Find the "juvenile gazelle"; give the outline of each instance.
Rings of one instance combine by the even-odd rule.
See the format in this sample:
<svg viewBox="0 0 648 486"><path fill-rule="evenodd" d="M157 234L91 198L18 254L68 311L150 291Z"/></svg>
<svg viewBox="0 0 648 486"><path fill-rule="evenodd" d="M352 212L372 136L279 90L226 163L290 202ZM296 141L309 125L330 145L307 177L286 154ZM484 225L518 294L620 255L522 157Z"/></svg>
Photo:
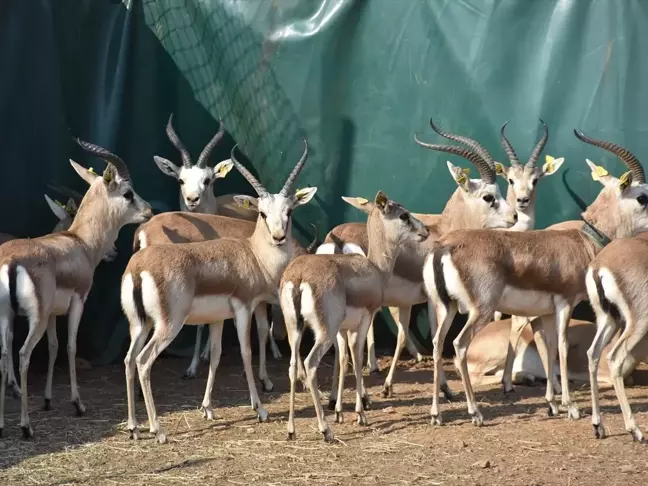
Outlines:
<svg viewBox="0 0 648 486"><path fill-rule="evenodd" d="M236 203L231 194L215 197L214 192L214 184L217 179L226 177L233 165L230 159L219 162L214 168L208 165L209 158L214 149L224 136L225 130L224 123L220 122L219 130L205 147L194 165L190 154L173 127L173 113L167 122L166 133L173 146L181 153L182 165L178 166L169 160L159 156L154 156L154 160L160 170L165 174L176 179L180 186L179 202L181 211L188 211L193 213L216 214L256 222L257 214L254 208L245 207ZM200 358L207 359L210 345L208 338L201 355L200 350L203 326L199 324L196 328L196 338L193 355L190 365L185 373L185 378L192 378L196 376ZM272 354L277 358L281 357L277 344L269 333ZM257 320L262 312L264 316L260 318L267 322L267 311L265 307L255 313ZM144 246L157 243L145 242ZM223 236L229 236L226 232Z"/></svg>
<svg viewBox="0 0 648 486"><path fill-rule="evenodd" d="M261 421L266 421L267 414L259 399L252 373L249 335L252 312L263 302L278 302L278 288L281 275L292 256L292 210L310 201L317 189L309 188L290 195L290 188L303 168L309 153L304 139L304 152L279 193L271 194L261 184L235 157L236 147L232 150L231 160L256 191L259 197L235 196L258 209L258 217L254 233L246 239L225 238L197 243L152 246L142 249L133 255L123 276L121 294L122 306L130 324L131 343L125 359L128 403L128 425L132 438L138 439L139 433L135 415L134 386L134 369L136 364L149 418L150 430L161 444L166 441L166 435L159 422L153 400L150 379L151 368L156 358L176 336L184 324L210 323L210 369L202 407L207 418L213 419L211 396L220 355L223 320L233 318L237 329L252 406ZM152 326L154 331L150 341L144 346L147 335Z"/></svg>
<svg viewBox="0 0 648 486"><path fill-rule="evenodd" d="M581 229L550 230L523 232L464 230L448 234L439 240L439 246L427 257L423 271L426 290L435 305L439 326L434 338L434 390L439 391L439 372L442 365L440 352L448 329L457 311L468 314L468 321L454 342L467 400L468 410L475 424L482 425L483 419L476 402L466 363L466 352L473 335L489 322L494 311L498 310L518 316L541 316L532 322L534 333L543 333L546 347L540 354L546 358L545 367L547 382L546 396L550 416L559 413L554 397L552 369L555 361L557 330L561 373L562 403L567 409L569 418L579 418L579 413L569 394L566 329L573 307L586 298L585 275L588 266L595 256L611 239L627 237L648 229L648 192L643 169L637 158L625 149L613 143L591 139L575 131L576 136L581 140L616 154L631 171L620 180L604 176L605 170L588 161L594 177L604 185L596 200L582 213L583 223ZM433 392L432 423L441 424L438 397Z"/></svg>
<svg viewBox="0 0 648 486"><path fill-rule="evenodd" d="M648 355L648 293L648 233L643 233L634 238L626 238L615 241L601 251L589 266L586 277L587 295L596 314L597 331L588 353L592 402L592 422L596 438L603 438L607 435L601 419L597 378L600 358L604 349L614 335L620 330L621 334L607 355L609 370L622 413L626 430L632 435L634 441L645 443L646 439L634 419L626 393L623 377L638 360L644 360ZM625 191L632 191L634 186L634 194L628 194L628 198L634 196L639 204L646 208L648 204L648 196L643 192L638 191L638 182L634 176ZM609 175L602 175L600 179L603 184L616 189L621 185L627 185L628 181L619 180Z"/></svg>
<svg viewBox="0 0 648 486"><path fill-rule="evenodd" d="M503 198L495 181L496 175L492 156L481 144L469 138L440 130L431 119L430 124L433 130L443 137L464 144L466 148L453 145L444 145L424 143L415 136L415 142L425 148L457 155L471 162L478 170L480 178L469 179L464 170L448 162L448 168L458 187L453 194L440 215L415 214L429 229L431 236L422 242L408 240L403 245L394 266L394 270L385 292L383 305L387 305L398 327L397 344L389 372L384 384L383 395L390 397L397 363L407 339L412 306L427 301L423 286L422 269L425 258L442 235L457 229L478 228L507 228L516 223L516 212ZM329 248L317 252L332 252L332 247L338 252L354 252L366 255L368 250L368 240L367 225L363 223L347 223L334 228L327 236L325 243ZM354 198L345 198L345 200L364 212L370 213L373 208L372 203ZM442 389L448 399L452 398L452 393L447 385L444 374L441 374ZM334 385L329 408L334 407L336 374L334 369ZM430 312L430 324L433 334L436 325L434 313ZM368 335L368 342L373 342L371 326ZM371 345L368 354L374 353Z"/></svg>
<svg viewBox="0 0 648 486"><path fill-rule="evenodd" d="M92 284L94 270L116 239L120 228L126 224L143 222L152 216L151 206L134 192L127 166L119 157L98 146L77 139L77 143L86 151L105 160L108 164L101 177L70 160L73 168L90 186L68 231L61 232L32 239L19 239L7 242L0 247L0 342L2 350L0 369L3 375L0 381L4 387L6 377L8 338L9 329L16 314L25 315L29 322L29 331L20 353L21 397L21 428L26 439L33 435L28 413L27 374L32 351L57 315L68 315L68 348L71 388L71 400L79 416L86 410L80 399L77 385L75 361L77 332L84 304ZM4 402L4 390L0 402ZM0 428L4 425L0 416Z"/></svg>
<svg viewBox="0 0 648 486"><path fill-rule="evenodd" d="M339 381L336 405L336 420L342 423L342 397L346 341L341 332L348 332L356 379L356 411L359 424L366 425L366 418L363 411L362 358L366 335L374 315L382 305L383 299L401 244L410 241L422 241L430 235L428 229L402 206L388 199L380 190L376 196L373 209L368 219L369 252L367 257L352 254L340 255L308 255L297 258L288 265L281 280L280 298L291 349L289 374L291 383L288 428L289 439L295 439L294 413L297 358L305 325L311 328L315 336L315 343L304 362L308 383L314 402L319 430L328 442L333 441L333 434L325 420L317 386L316 373L321 359L336 338L341 351L339 355Z"/></svg>

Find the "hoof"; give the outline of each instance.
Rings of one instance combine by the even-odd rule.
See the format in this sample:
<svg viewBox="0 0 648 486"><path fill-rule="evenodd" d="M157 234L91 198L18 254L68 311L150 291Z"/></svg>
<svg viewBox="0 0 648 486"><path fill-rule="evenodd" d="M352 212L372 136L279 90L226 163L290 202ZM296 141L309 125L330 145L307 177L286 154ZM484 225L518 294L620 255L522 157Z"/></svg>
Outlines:
<svg viewBox="0 0 648 486"><path fill-rule="evenodd" d="M435 415L431 416L431 425L436 426L441 426L442 424L442 420L440 415L434 416Z"/></svg>
<svg viewBox="0 0 648 486"><path fill-rule="evenodd" d="M514 387L507 388L507 386L505 385L503 385L503 393L505 396L512 393L515 393L516 391Z"/></svg>
<svg viewBox="0 0 648 486"><path fill-rule="evenodd" d="M288 435L287 439L288 441L292 441L296 440L296 433L294 432L289 432Z"/></svg>
<svg viewBox="0 0 648 486"><path fill-rule="evenodd" d="M260 406L257 410L257 419L259 423L263 423L267 421L268 417L268 412Z"/></svg>
<svg viewBox="0 0 648 486"><path fill-rule="evenodd" d="M261 388L263 392L270 392L273 390L274 386L272 382L268 379L264 380L261 380Z"/></svg>
<svg viewBox="0 0 648 486"><path fill-rule="evenodd" d="M477 413L471 414L471 420L474 425L480 427L483 425L483 417L481 413L479 412L475 412Z"/></svg>
<svg viewBox="0 0 648 486"><path fill-rule="evenodd" d="M272 352L273 359L278 360L282 359L283 356L282 356L281 352L277 349L273 349Z"/></svg>
<svg viewBox="0 0 648 486"><path fill-rule="evenodd" d="M51 403L51 399L47 398L44 399L44 404L42 408L43 411L50 411L52 410Z"/></svg>
<svg viewBox="0 0 648 486"><path fill-rule="evenodd" d="M371 406L371 403L368 395L364 395L361 400L362 402L362 406L363 410L370 410Z"/></svg>
<svg viewBox="0 0 648 486"><path fill-rule="evenodd" d="M362 426L367 426L368 424L368 422L365 414L363 413L358 413L357 416L357 422L356 420L357 425Z"/></svg>
<svg viewBox="0 0 648 486"><path fill-rule="evenodd" d="M12 395L14 399L20 399L21 397L21 392L19 387L15 384L14 384L11 386L12 390Z"/></svg>
<svg viewBox="0 0 648 486"><path fill-rule="evenodd" d="M336 412L335 417L335 422L339 424L342 424L344 421L342 412Z"/></svg>
<svg viewBox="0 0 648 486"><path fill-rule="evenodd" d="M328 410L330 411L334 411L337 403L335 399L330 399L328 403Z"/></svg>
<svg viewBox="0 0 648 486"><path fill-rule="evenodd" d="M416 363L420 363L424 361L424 356L419 353L417 353L415 357L415 361Z"/></svg>
<svg viewBox="0 0 648 486"><path fill-rule="evenodd" d="M215 417L212 406L206 407L203 406L202 409L203 414L203 418L212 421L216 420L215 419Z"/></svg>
<svg viewBox="0 0 648 486"><path fill-rule="evenodd" d="M387 398L392 397L393 391L393 387L390 385L385 385L382 392L382 396L385 398Z"/></svg>
<svg viewBox="0 0 648 486"><path fill-rule="evenodd" d="M573 420L578 420L582 417L580 417L580 413L578 409L575 405L569 405L567 408L568 415L568 419Z"/></svg>
<svg viewBox="0 0 648 486"><path fill-rule="evenodd" d="M327 429L323 434L325 442L329 443L333 443L334 441L334 436L332 430L329 428L327 428Z"/></svg>
<svg viewBox="0 0 648 486"><path fill-rule="evenodd" d="M630 431L630 433L634 442L637 442L641 444L644 444L648 443L641 432L638 428L636 428Z"/></svg>
<svg viewBox="0 0 648 486"><path fill-rule="evenodd" d="M196 378L196 371L189 369L184 373L183 378L185 380L187 380Z"/></svg>
<svg viewBox="0 0 648 486"><path fill-rule="evenodd" d="M75 414L78 418L84 415L86 410L82 403L81 403L80 399L78 399L72 402L72 404L75 409Z"/></svg>
<svg viewBox="0 0 648 486"><path fill-rule="evenodd" d="M32 429L31 425L26 425L28 426L21 426L21 427L23 434L23 438L27 440L31 439L34 435L33 429Z"/></svg>
<svg viewBox="0 0 648 486"><path fill-rule="evenodd" d="M166 434L163 431L159 431L156 435L156 439L159 444L164 444L168 441L167 440Z"/></svg>
<svg viewBox="0 0 648 486"><path fill-rule="evenodd" d="M595 438L598 439L603 439L607 436L606 435L603 425L601 423L597 424L593 424Z"/></svg>
<svg viewBox="0 0 648 486"><path fill-rule="evenodd" d="M208 362L210 358L209 357L209 352L205 353L202 353L200 356L200 360L203 362Z"/></svg>
<svg viewBox="0 0 648 486"><path fill-rule="evenodd" d="M548 406L547 414L549 417L558 416L559 414L559 410L556 404L550 403Z"/></svg>
<svg viewBox="0 0 648 486"><path fill-rule="evenodd" d="M443 383L440 387L441 390L444 395L445 398L450 402L452 402L456 395L449 387L447 383Z"/></svg>
<svg viewBox="0 0 648 486"><path fill-rule="evenodd" d="M132 429L129 429L129 438L132 440L139 440L140 436L139 429L136 427Z"/></svg>

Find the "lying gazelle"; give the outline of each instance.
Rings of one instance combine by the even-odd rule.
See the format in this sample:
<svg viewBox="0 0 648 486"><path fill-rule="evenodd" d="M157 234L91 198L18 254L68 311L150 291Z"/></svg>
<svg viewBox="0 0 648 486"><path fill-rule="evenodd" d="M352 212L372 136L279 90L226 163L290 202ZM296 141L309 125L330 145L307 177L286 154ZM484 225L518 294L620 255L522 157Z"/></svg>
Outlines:
<svg viewBox="0 0 648 486"><path fill-rule="evenodd" d="M160 170L165 174L176 179L180 186L179 202L181 211L186 211L194 213L215 214L250 221L256 221L257 215L253 208L245 207L235 202L231 194L215 197L214 192L214 184L217 179L226 177L233 165L230 159L219 162L214 168L207 165L210 156L216 146L222 139L225 132L224 125L221 120L219 130L205 147L194 165L190 154L173 127L173 114L171 114L167 123L166 132L169 139L176 149L180 152L182 160L182 166L178 166L169 160L159 156L154 156L154 160ZM208 339L201 355L200 350L203 326L196 326L196 339L191 363L185 374L186 378L195 378L200 359L207 360L210 345ZM271 333L269 333L271 350L275 358L280 358L281 354ZM267 323L267 310L264 308L255 313L255 316L263 312L263 319Z"/></svg>
<svg viewBox="0 0 648 486"><path fill-rule="evenodd" d="M139 226L135 233L133 245L134 253L145 247L163 244L199 242L227 237L228 238L245 239L250 237L254 232L256 224L250 221L222 216L207 214L183 212L168 212L156 215L147 222ZM254 311L257 326L259 347L259 377L264 391L270 391L274 388L268 376L266 365L266 347L269 334L269 328L265 303L261 303ZM311 253L317 241L316 226L312 225L315 230L315 237L309 246L305 248L292 238L292 250L293 256ZM193 369L194 374L198 363L196 353L190 367L185 376Z"/></svg>
<svg viewBox="0 0 648 486"><path fill-rule="evenodd" d="M247 239L224 238L196 243L150 246L135 253L128 264L122 280L121 298L122 306L130 324L131 343L125 359L128 403L128 427L132 438L138 439L139 433L135 415L134 370L136 364L149 418L150 430L161 444L166 441L166 435L159 422L153 400L150 379L151 368L156 358L177 335L183 325L210 322L210 369L202 407L207 418L213 419L211 396L220 355L223 320L234 318L239 340L252 406L261 422L267 420L267 414L259 399L252 373L249 335L252 312L262 303L278 302L278 288L281 274L292 257L291 217L293 209L310 201L317 189L308 187L290 196L290 188L303 168L308 154L307 146L304 138L304 152L279 193L271 194L261 184L235 157L236 147L232 150L231 159L235 166L254 188L259 197L236 196L239 201L246 201L257 209L258 217L254 233ZM155 330L149 342L143 346L151 327Z"/></svg>
<svg viewBox="0 0 648 486"><path fill-rule="evenodd" d="M398 327L397 343L389 373L384 383L383 396L391 396L394 375L399 357L406 342L412 306L427 301L423 288L422 267L426 256L435 246L438 239L444 234L457 229L476 228L507 228L516 223L515 211L503 198L495 181L496 175L491 154L480 144L469 138L442 131L430 120L430 126L442 137L465 144L467 148L453 145L427 144L415 137L416 143L426 148L458 155L473 163L480 173L481 179L469 179L464 170L447 161L448 169L458 186L440 215L430 215L414 214L430 229L430 237L422 242L410 241L404 242L394 267L394 271L384 295L383 305L387 305ZM337 251L367 254L368 248L367 225L362 223L347 223L334 228L327 236L325 243L330 246L325 251L330 252L333 247L337 247ZM370 213L373 209L373 204L361 199L345 198L345 200L364 212ZM452 394L442 373L442 390L449 400ZM338 370L334 370L333 380L334 384L329 408L333 408L335 401L335 385ZM430 312L430 323L433 334L436 327L435 316ZM373 332L371 326L368 333L368 342L372 341ZM373 353L372 345L368 353ZM353 251L354 246L360 251Z"/></svg>
<svg viewBox="0 0 648 486"><path fill-rule="evenodd" d="M320 360L336 338L341 351L339 355L339 383L335 408L337 422L342 423L342 396L344 375L346 370L346 337L341 334L348 333L356 380L356 410L358 423L365 426L367 422L363 407L363 399L365 392L362 382L362 358L366 335L374 315L383 304L385 292L401 246L410 241L421 242L429 236L429 230L402 206L388 199L386 195L378 191L367 225L369 251L367 257L352 254L340 255L309 255L298 257L289 264L281 278L280 299L291 349L289 374L290 378L290 409L288 423L288 439L295 439L294 411L295 405L295 387L297 375L297 359L305 325L311 328L315 337L314 345L304 362L309 388L311 392L317 416L318 427L327 442L333 441L333 433L326 422L318 391L316 373Z"/></svg>
<svg viewBox="0 0 648 486"><path fill-rule="evenodd" d="M587 295L596 314L597 332L588 352L592 401L592 422L596 438L603 438L607 435L601 419L597 376L600 358L612 336L620 331L621 335L607 354L608 367L623 416L626 431L632 435L634 441L645 443L646 439L634 419L626 393L623 378L629 367L633 367L636 360L644 360L648 355L647 325L648 309L647 293L648 289L648 233L643 233L634 238L621 239L613 242L599 253L589 266L586 277ZM624 186L629 198L634 197L645 209L648 204L648 197L643 189L643 179L637 180L633 172L628 179L627 173L619 180L609 175L600 175L600 180L604 185L614 187Z"/></svg>
<svg viewBox="0 0 648 486"><path fill-rule="evenodd" d="M648 189L641 164L630 152L615 144L591 139L575 131L577 137L584 142L603 148L617 155L630 170L630 175L620 180L600 175L606 171L587 160L595 178L605 186L594 202L584 211L582 229L548 230L522 232L463 230L444 235L438 246L427 258L423 270L426 291L435 305L439 326L434 337L434 389L431 415L433 424L441 424L438 395L441 354L445 337L456 312L468 313L468 321L454 342L469 411L475 424L482 425L483 417L477 405L466 363L466 352L473 335L488 323L496 310L518 316L541 316L532 322L534 334L543 334L545 339L536 339L547 376L546 398L551 416L558 413L553 387L553 369L556 351L555 335L557 330L561 377L568 377L566 329L573 307L586 298L585 275L587 267L596 255L611 239L627 237L648 229ZM562 401L571 419L580 415L569 394L569 380L561 379Z"/></svg>
<svg viewBox="0 0 648 486"><path fill-rule="evenodd" d="M131 223L141 223L152 216L151 206L134 192L126 164L117 156L100 147L77 139L77 143L86 151L105 160L108 164L101 177L70 160L73 168L90 186L68 231L31 239L18 239L7 242L0 247L0 334L2 385L0 401L0 431L3 426L4 389L6 382L8 335L15 314L25 315L29 322L28 335L20 351L21 399L21 427L25 438L31 437L33 433L28 414L27 375L32 350L58 315L68 315L68 348L71 388L71 400L79 416L86 410L80 399L77 385L75 360L77 331L86 298L91 288L94 270L116 239L121 226Z"/></svg>

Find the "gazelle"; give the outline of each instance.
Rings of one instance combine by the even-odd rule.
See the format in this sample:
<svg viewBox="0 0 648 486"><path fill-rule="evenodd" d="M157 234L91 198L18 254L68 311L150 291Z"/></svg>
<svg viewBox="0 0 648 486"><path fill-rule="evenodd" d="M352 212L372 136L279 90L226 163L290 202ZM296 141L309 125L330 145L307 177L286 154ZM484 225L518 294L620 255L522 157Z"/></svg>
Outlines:
<svg viewBox="0 0 648 486"><path fill-rule="evenodd" d="M180 152L182 160L182 166L178 166L169 160L159 156L154 156L154 160L160 170L165 174L176 179L180 186L179 202L181 211L186 211L194 213L216 214L251 221L256 221L257 215L253 208L243 206L236 203L231 194L215 197L213 185L217 179L226 177L233 165L230 159L219 162L214 168L207 164L210 156L216 146L224 136L224 125L221 120L219 130L205 147L194 164L188 151L173 127L173 114L171 114L167 123L166 132L169 139L176 149ZM189 379L195 377L200 359L207 360L210 345L208 338L201 355L200 348L202 337L203 326L196 326L196 340L191 363L184 376ZM269 334L271 350L275 358L280 358L281 354L271 332ZM263 313L267 322L267 309L260 309L254 316Z"/></svg>
<svg viewBox="0 0 648 486"><path fill-rule="evenodd" d="M414 214L430 229L430 237L422 242L408 240L403 245L394 266L394 270L384 295L384 302L398 326L397 344L391 366L383 388L383 396L390 396L397 363L406 341L412 306L427 301L423 286L422 267L426 256L434 247L441 236L456 229L473 228L507 228L516 223L516 212L503 198L495 181L496 175L492 156L481 144L469 138L442 131L430 119L430 124L433 130L443 137L463 144L468 148L452 145L427 144L415 137L416 143L426 148L458 155L471 162L478 169L481 179L468 179L467 171L447 162L448 169L458 186L440 215L428 215ZM368 240L367 225L362 223L347 223L334 228L327 236L325 242L329 247L326 252L336 251L360 253L366 255L368 250ZM345 200L364 212L370 213L373 209L373 203L357 198L345 198ZM335 405L337 370L334 368L334 384L329 409ZM441 388L447 398L451 400L452 394L443 375ZM430 323L433 333L436 326L435 316L430 311ZM373 343L371 326L368 333L368 343ZM369 354L374 348L370 345Z"/></svg>
<svg viewBox="0 0 648 486"><path fill-rule="evenodd" d="M29 322L28 335L20 351L21 401L21 427L25 438L31 437L33 433L28 414L27 374L32 351L57 315L68 315L68 351L71 387L71 400L79 416L86 412L78 393L75 361L77 332L85 301L92 285L94 270L116 239L121 227L129 223L141 223L152 216L151 207L134 192L127 166L119 157L100 147L77 139L77 143L86 151L105 160L108 164L101 177L70 160L73 168L90 186L68 231L61 232L32 239L20 239L9 241L0 247L0 347L2 351L0 358L1 384L0 415L3 410L7 368L8 337L13 318L17 314L25 315ZM0 416L0 429L4 426L4 418Z"/></svg>
<svg viewBox="0 0 648 486"><path fill-rule="evenodd" d="M316 188L303 189L294 194L289 194L290 188L303 168L308 154L307 146L304 138L304 152L279 193L271 194L261 184L235 157L236 147L232 150L231 160L256 191L259 197L236 196L239 201L247 201L259 211L254 233L247 239L224 238L196 243L150 246L135 253L128 264L122 280L121 298L122 306L130 324L131 343L125 360L128 403L128 427L132 438L138 439L139 433L135 415L134 386L134 369L136 364L146 405L151 431L160 443L166 442L166 435L159 422L153 401L150 379L151 368L156 358L175 337L183 326L210 321L210 369L202 407L207 418L213 419L211 396L220 355L223 320L234 318L238 334L251 401L260 421L266 421L267 414L258 396L252 373L249 339L251 313L263 302L278 302L278 288L281 274L292 257L291 217L293 209L307 203L315 194ZM144 346L147 335L152 326L154 331L150 341Z"/></svg>
<svg viewBox="0 0 648 486"><path fill-rule="evenodd" d="M648 330L648 301L646 297L648 288L648 233L643 233L634 238L621 239L613 242L602 250L591 263L587 271L586 279L587 293L591 304L596 314L597 333L588 351L591 390L592 396L592 422L596 438L605 438L606 434L601 418L597 376L601 354L613 335L620 331L621 335L607 354L607 359L611 377L623 416L626 430L630 433L634 441L645 443L646 439L634 419L625 390L623 376L636 361L645 359L648 354L648 341L646 337ZM625 191L634 191L637 202L645 207L648 206L648 196L643 192L638 192L638 181L634 180L626 187ZM601 180L603 184L618 188L620 181L606 174Z"/></svg>
<svg viewBox="0 0 648 486"><path fill-rule="evenodd" d="M250 221L222 216L207 214L183 212L168 212L156 215L149 221L139 226L135 233L133 247L134 253L145 247L163 244L171 244L192 243L226 238L248 239L254 232L256 224ZM266 348L269 332L266 304L262 302L254 311L258 331L259 351L259 377L264 391L270 391L274 388L268 376L266 365ZM317 230L314 239L308 247L304 248L296 240L292 239L292 251L294 256L311 253L317 241ZM198 364L198 353L195 352L190 366L184 376L195 374ZM200 340L195 342L199 346Z"/></svg>
<svg viewBox="0 0 648 486"><path fill-rule="evenodd" d="M311 392L317 416L318 427L327 442L333 441L333 433L326 422L318 391L316 373L321 358L331 346L334 339L338 340L339 356L339 380L335 410L337 422L342 423L342 396L344 375L346 370L346 338L341 333L348 333L356 380L356 412L359 425L368 425L362 404L365 392L362 382L362 357L367 331L375 314L383 304L385 292L401 246L410 241L421 242L429 236L429 230L406 209L379 191L367 223L369 243L368 256L352 255L308 255L296 258L287 267L281 280L280 298L291 350L289 374L290 380L290 409L288 423L288 439L295 439L294 411L297 359L305 325L311 328L315 337L314 345L304 362L309 388Z"/></svg>
<svg viewBox="0 0 648 486"><path fill-rule="evenodd" d="M589 264L610 239L627 237L648 229L648 191L642 166L635 156L625 149L613 143L595 140L575 131L580 140L615 153L630 170L620 180L608 175L604 169L587 160L595 178L604 185L596 200L582 213L583 223L582 229L550 230L523 232L469 230L454 231L440 239L439 246L426 258L423 273L426 290L434 304L439 325L434 338L434 391L438 394L441 357L445 336L457 311L468 314L468 321L454 342L469 410L474 424L481 425L484 419L477 405L466 363L466 352L473 336L490 321L494 311L498 310L517 316L541 316L532 322L534 333L544 333L545 349L541 349L547 377L546 398L551 416L559 412L554 396L552 372L556 350L555 339L557 330L561 377L562 401L570 418L579 418L579 413L569 394L567 359L568 345L566 335L567 324L574 306L586 298L585 273ZM438 395L433 394L432 424L441 424Z"/></svg>

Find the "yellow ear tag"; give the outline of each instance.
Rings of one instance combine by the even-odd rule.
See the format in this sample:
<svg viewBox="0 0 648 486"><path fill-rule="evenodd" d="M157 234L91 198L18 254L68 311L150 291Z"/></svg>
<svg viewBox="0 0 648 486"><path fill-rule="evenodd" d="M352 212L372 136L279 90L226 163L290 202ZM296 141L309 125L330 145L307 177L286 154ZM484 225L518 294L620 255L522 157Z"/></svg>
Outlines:
<svg viewBox="0 0 648 486"><path fill-rule="evenodd" d="M248 199L244 199L243 202L243 208L248 209L249 209L250 205L250 203Z"/></svg>
<svg viewBox="0 0 648 486"><path fill-rule="evenodd" d="M66 205L65 205L61 202L59 200L55 200L55 203L61 207L65 209L66 207Z"/></svg>
<svg viewBox="0 0 648 486"><path fill-rule="evenodd" d="M504 168L502 164L498 162L495 162L495 164L496 174L500 175L504 175Z"/></svg>
<svg viewBox="0 0 648 486"><path fill-rule="evenodd" d="M103 178L106 182L110 182L113 180L113 176L111 171L107 170L105 170L103 174Z"/></svg>
<svg viewBox="0 0 648 486"><path fill-rule="evenodd" d="M361 205L364 205L368 203L369 201L367 199L360 197L356 197L356 202Z"/></svg>
<svg viewBox="0 0 648 486"><path fill-rule="evenodd" d="M296 190L295 195L298 199L302 197L308 193L308 189L310 188L302 188Z"/></svg>
<svg viewBox="0 0 648 486"><path fill-rule="evenodd" d="M380 190L376 197L375 202L378 205L383 208L387 205L388 201L388 199L386 195L381 191Z"/></svg>
<svg viewBox="0 0 648 486"><path fill-rule="evenodd" d="M232 167L232 166L231 162L230 164L226 164L222 165L219 169L218 174L221 178L223 178L228 174Z"/></svg>
<svg viewBox="0 0 648 486"><path fill-rule="evenodd" d="M553 173L555 170L554 163L553 163L555 159L553 156L548 155L547 154L545 158L546 162L546 172Z"/></svg>
<svg viewBox="0 0 648 486"><path fill-rule="evenodd" d="M603 177L609 175L608 171L604 168L600 166L596 166L595 170L591 173L592 178L594 181L598 181Z"/></svg>
<svg viewBox="0 0 648 486"><path fill-rule="evenodd" d="M87 170L91 173L98 175L95 171L93 167L91 167Z"/></svg>
<svg viewBox="0 0 648 486"><path fill-rule="evenodd" d="M619 179L619 187L621 191L625 190L630 183L630 172L625 172Z"/></svg>

